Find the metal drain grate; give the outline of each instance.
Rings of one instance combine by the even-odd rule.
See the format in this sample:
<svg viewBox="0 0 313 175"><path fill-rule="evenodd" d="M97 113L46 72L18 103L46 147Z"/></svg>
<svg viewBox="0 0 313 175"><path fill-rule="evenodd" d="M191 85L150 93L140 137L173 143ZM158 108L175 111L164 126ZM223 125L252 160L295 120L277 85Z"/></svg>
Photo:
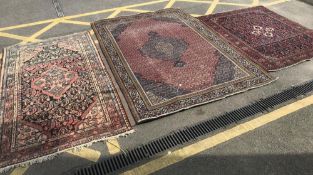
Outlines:
<svg viewBox="0 0 313 175"><path fill-rule="evenodd" d="M90 166L73 170L69 174L80 175L102 175L111 173L117 170L121 169L145 159L147 159L160 153L172 148L186 143L220 128L222 128L234 123L241 121L243 119L248 118L262 112L265 112L273 108L278 105L298 97L299 96L307 94L309 92L313 91L313 81L309 81L301 85L296 86L288 89L269 97L257 101L252 104L218 116L212 119L195 124L176 131L155 140L149 142L149 143L141 145L136 148L130 150L125 153L121 153L110 157Z"/></svg>
<svg viewBox="0 0 313 175"><path fill-rule="evenodd" d="M58 17L64 17L64 13L60 2L59 0L52 0L52 4L53 4L56 11Z"/></svg>

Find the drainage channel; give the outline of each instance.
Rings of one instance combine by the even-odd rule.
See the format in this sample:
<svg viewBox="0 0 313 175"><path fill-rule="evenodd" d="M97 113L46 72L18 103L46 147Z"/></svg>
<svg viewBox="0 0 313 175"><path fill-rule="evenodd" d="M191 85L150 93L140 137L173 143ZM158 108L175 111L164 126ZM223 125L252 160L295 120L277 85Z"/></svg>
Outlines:
<svg viewBox="0 0 313 175"><path fill-rule="evenodd" d="M148 159L158 154L170 149L193 141L198 138L218 129L223 128L232 124L248 118L260 113L267 112L278 105L313 91L313 80L297 86L295 86L266 98L257 101L253 103L230 112L227 112L212 119L206 120L170 133L169 134L127 151L107 158L87 167L75 169L69 172L69 174L78 175L102 175L109 174L143 160Z"/></svg>
<svg viewBox="0 0 313 175"><path fill-rule="evenodd" d="M52 0L52 3L56 11L58 17L64 17L64 14L63 9L61 5L61 2L58 0Z"/></svg>

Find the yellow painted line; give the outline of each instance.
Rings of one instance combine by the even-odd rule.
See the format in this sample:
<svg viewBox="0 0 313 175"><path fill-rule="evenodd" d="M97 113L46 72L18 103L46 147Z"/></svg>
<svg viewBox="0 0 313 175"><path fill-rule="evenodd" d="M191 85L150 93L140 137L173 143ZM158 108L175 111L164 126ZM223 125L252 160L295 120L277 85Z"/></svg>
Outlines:
<svg viewBox="0 0 313 175"><path fill-rule="evenodd" d="M28 27L41 24L50 23L54 21L57 21L61 19L70 19L82 17L87 16L95 15L108 12L114 11L118 9L132 8L137 7L143 6L156 4L159 3L169 1L167 0L157 0L155 1L147 2L124 6L107 9L96 11L90 12L74 15L64 17L60 18L56 18L39 21L34 22L30 23L22 24L6 27L0 28L0 31L2 31L14 29Z"/></svg>
<svg viewBox="0 0 313 175"><path fill-rule="evenodd" d="M17 25L6 27L0 28L0 31L2 31L14 29L28 27L36 25L38 25L52 22L52 21L56 19L49 19L47 20L40 21L29 23Z"/></svg>
<svg viewBox="0 0 313 175"><path fill-rule="evenodd" d="M209 8L205 14L205 15L212 14L218 4L219 0L213 0Z"/></svg>
<svg viewBox="0 0 313 175"><path fill-rule="evenodd" d="M180 149L166 155L130 170L121 174L125 175L131 175L150 174L190 157L227 141L234 138L253 130L279 119L287 116L287 115L309 106L313 104L313 95L293 103L285 106L266 114L254 119L238 125L234 127L210 137Z"/></svg>
<svg viewBox="0 0 313 175"><path fill-rule="evenodd" d="M11 175L22 175L26 172L29 167L30 166L26 166L24 167L19 167L14 169L10 174Z"/></svg>
<svg viewBox="0 0 313 175"><path fill-rule="evenodd" d="M119 153L121 149L120 150L120 146L117 140L118 139L111 139L104 142L106 143L109 153L111 154L111 155Z"/></svg>
<svg viewBox="0 0 313 175"><path fill-rule="evenodd" d="M38 36L42 35L44 33L52 28L56 25L60 23L62 20L57 20L53 22L48 25L37 32L33 34L33 35L28 38L24 40L23 40L22 44L24 44L28 42L34 42Z"/></svg>
<svg viewBox="0 0 313 175"><path fill-rule="evenodd" d="M75 15L64 17L65 19L69 19L81 17L87 16L94 15L98 14L103 13L114 11L120 9L126 9L131 8L144 6L151 5L164 2L168 1L169 0L155 0L157 1L153 1L141 3L130 5L118 7L113 8L109 9L106 9L98 11L91 12Z"/></svg>
<svg viewBox="0 0 313 175"><path fill-rule="evenodd" d="M88 22L86 22L74 20L64 20L60 22L62 23L66 23L70 24L83 25L88 26L91 24Z"/></svg>
<svg viewBox="0 0 313 175"><path fill-rule="evenodd" d="M97 162L101 155L102 154L98 151L91 149L87 148L83 148L79 150L75 150L67 151L67 153L83 158L94 162Z"/></svg>
<svg viewBox="0 0 313 175"><path fill-rule="evenodd" d="M253 0L252 5L252 6L256 6L259 5L259 0Z"/></svg>
<svg viewBox="0 0 313 175"><path fill-rule="evenodd" d="M27 37L13 34L8 33L0 32L0 37L4 37L18 40L23 40L27 39Z"/></svg>
<svg viewBox="0 0 313 175"><path fill-rule="evenodd" d="M210 7L206 13L207 14L213 13L214 9L215 9L216 5L223 5L240 6L247 7L252 5L250 4L231 3L225 2L220 2L217 0L209 1L203 0L205 1L198 0L155 0L157 1L153 1L135 4L125 6L110 8L112 9L107 9L96 11L90 12L74 15L68 16L61 18L48 19L46 20L38 21L30 23L22 24L6 27L0 28L0 31L4 31L13 29L22 28L38 25L43 24L53 23L63 19L72 19L87 16L95 15L108 12L114 12L118 10L121 10L130 8L134 8L144 6L151 5L164 2L169 2L166 7L172 6L174 2L175 1L191 2L198 3L211 3ZM290 0L280 0L272 2L263 4L263 5L268 6L274 5L285 2L287 2ZM8 37L9 35L8 35L2 37L6 37L21 40L25 40L21 38L22 36L15 35L15 36L11 35ZM76 24L83 25L87 25L86 23L82 22L73 22ZM260 0L253 0L254 3ZM142 13L138 9L137 12Z"/></svg>
<svg viewBox="0 0 313 175"><path fill-rule="evenodd" d="M123 9L118 9L116 10L111 14L106 18L113 18L117 16L122 10Z"/></svg>
<svg viewBox="0 0 313 175"><path fill-rule="evenodd" d="M147 10L137 9L123 9L123 11L133 12L140 13L153 12L151 10Z"/></svg>
<svg viewBox="0 0 313 175"><path fill-rule="evenodd" d="M268 3L265 3L262 5L266 6L270 6L275 5L286 2L289 2L291 0L279 0L277 1L276 1Z"/></svg>
<svg viewBox="0 0 313 175"><path fill-rule="evenodd" d="M221 2L218 2L218 5L225 5L234 6L247 7L251 7L251 4L247 4L237 3Z"/></svg>
<svg viewBox="0 0 313 175"><path fill-rule="evenodd" d="M198 0L175 0L178 2L184 2L197 3L212 3L212 1L210 1L204 0L206 1Z"/></svg>
<svg viewBox="0 0 313 175"><path fill-rule="evenodd" d="M174 4L176 0L170 0L164 8L171 8Z"/></svg>
<svg viewBox="0 0 313 175"><path fill-rule="evenodd" d="M195 14L190 14L191 16L196 17L202 16L203 15Z"/></svg>

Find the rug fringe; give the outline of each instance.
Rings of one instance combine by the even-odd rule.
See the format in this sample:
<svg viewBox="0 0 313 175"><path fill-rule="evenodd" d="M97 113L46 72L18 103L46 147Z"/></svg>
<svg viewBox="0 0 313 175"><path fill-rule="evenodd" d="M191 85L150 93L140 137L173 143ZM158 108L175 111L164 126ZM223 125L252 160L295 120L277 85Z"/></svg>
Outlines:
<svg viewBox="0 0 313 175"><path fill-rule="evenodd" d="M45 161L54 159L58 155L68 151L78 151L82 149L83 148L91 146L94 143L98 142L112 139L121 137L125 137L130 134L135 132L135 130L133 129L126 132L116 135L108 137L104 137L99 139L93 140L87 143L78 145L73 147L62 150L58 150L57 152L47 155L43 156L33 159L19 163L7 166L3 168L0 168L0 174L7 172L14 168L30 166L31 165L44 162Z"/></svg>

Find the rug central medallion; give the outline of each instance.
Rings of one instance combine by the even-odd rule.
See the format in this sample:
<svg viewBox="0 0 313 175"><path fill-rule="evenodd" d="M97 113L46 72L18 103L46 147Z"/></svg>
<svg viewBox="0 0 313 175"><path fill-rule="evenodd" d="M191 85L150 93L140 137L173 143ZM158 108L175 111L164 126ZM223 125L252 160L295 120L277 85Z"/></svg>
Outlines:
<svg viewBox="0 0 313 175"><path fill-rule="evenodd" d="M2 63L0 111L0 169L6 166L12 165L58 152L71 147L130 131L131 127L114 85L111 81L105 65L102 63L102 59L97 50L92 38L88 32L84 32L67 36L25 45L16 45L5 49L5 56Z"/></svg>
<svg viewBox="0 0 313 175"><path fill-rule="evenodd" d="M293 65L312 58L313 54L313 31L293 22L288 19L273 12L262 6L254 7L222 13L199 17L199 18L207 27L212 29L240 51L246 54L252 60L266 69L273 71Z"/></svg>
<svg viewBox="0 0 313 175"><path fill-rule="evenodd" d="M204 89L208 87L234 80L239 79L248 75L245 71L233 62L191 28L186 26L180 19L175 20L163 17L157 17L153 18L141 18L128 22L124 25L119 25L113 24L107 26L108 30L113 33L118 46L134 74L139 87L143 90L142 97L151 106L159 106L169 102L178 97L187 94L196 92ZM154 26L152 29L148 26Z"/></svg>
<svg viewBox="0 0 313 175"><path fill-rule="evenodd" d="M148 119L155 118L197 105L209 102L247 89L270 81L273 79L263 71L243 57L211 32L202 24L196 19L176 9L168 9L151 13L141 14L133 16L100 21L93 23L93 28L102 47L103 52L109 56L107 60L112 69L117 82L121 87L124 95L137 122Z"/></svg>
<svg viewBox="0 0 313 175"><path fill-rule="evenodd" d="M171 60L174 64L175 67L180 67L184 66L185 62L181 61L181 57L183 53L187 50L189 44L182 39L176 39L178 38L160 36L158 33L154 32L149 32L148 35L149 35L149 39L143 46L140 50L143 54L145 56L152 58L167 60Z"/></svg>
<svg viewBox="0 0 313 175"><path fill-rule="evenodd" d="M56 99L60 99L63 94L69 89L71 85L78 77L77 73L73 71L69 71L66 69L54 66L42 74L39 78L35 79L32 83L32 88L43 91L41 92L45 94L46 94Z"/></svg>

